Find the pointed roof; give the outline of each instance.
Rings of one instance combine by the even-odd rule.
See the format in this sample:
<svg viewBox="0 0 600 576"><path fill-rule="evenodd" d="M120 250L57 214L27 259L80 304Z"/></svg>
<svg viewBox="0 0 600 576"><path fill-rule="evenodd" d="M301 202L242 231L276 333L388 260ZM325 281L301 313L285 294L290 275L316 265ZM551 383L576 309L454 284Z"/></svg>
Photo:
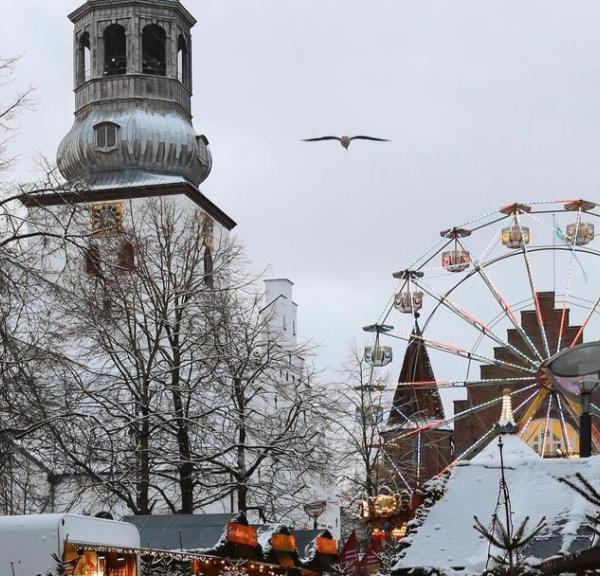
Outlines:
<svg viewBox="0 0 600 576"><path fill-rule="evenodd" d="M394 396L392 408L388 421L389 425L403 425L411 421L431 419L445 419L444 412L440 396L435 382L435 378L426 346L421 338L422 334L416 318L415 325L406 349L397 387ZM426 383L430 385L411 385L414 383Z"/></svg>
<svg viewBox="0 0 600 576"><path fill-rule="evenodd" d="M502 434L503 448L503 457L505 466L517 466L529 462L535 462L541 460L541 457L526 443L522 440L518 434ZM491 467L501 467L498 443L494 437L479 454L472 459L472 463L484 465Z"/></svg>

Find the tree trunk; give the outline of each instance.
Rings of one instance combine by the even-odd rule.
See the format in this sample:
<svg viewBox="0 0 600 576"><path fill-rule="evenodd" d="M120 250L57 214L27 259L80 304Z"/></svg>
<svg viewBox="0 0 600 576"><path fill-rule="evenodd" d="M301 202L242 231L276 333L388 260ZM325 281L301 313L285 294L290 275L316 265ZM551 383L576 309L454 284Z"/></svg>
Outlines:
<svg viewBox="0 0 600 576"><path fill-rule="evenodd" d="M139 462L137 494L137 515L151 514L149 498L150 472L149 454L150 432L150 426L148 410L144 405L141 410L142 415L141 426L139 435L138 454Z"/></svg>
<svg viewBox="0 0 600 576"><path fill-rule="evenodd" d="M248 504L248 491L246 463L246 453L245 451L247 438L244 389L242 384L238 379L234 379L234 389L236 400L239 421L238 428L237 467L237 472L236 479L237 483L236 492L237 490L238 511L242 512L246 515Z"/></svg>
<svg viewBox="0 0 600 576"><path fill-rule="evenodd" d="M176 434L179 456L178 470L179 474L179 482L181 498L181 507L180 512L184 514L192 514L194 510L194 481L193 476L194 468L191 459L191 445L187 420L187 414L185 413L181 391L179 365L180 367L181 356L179 348L179 338L176 336L171 339L171 345L173 353L173 368L171 371L171 389L173 401L173 406L176 418L177 433ZM176 326L176 334L181 327L179 321Z"/></svg>

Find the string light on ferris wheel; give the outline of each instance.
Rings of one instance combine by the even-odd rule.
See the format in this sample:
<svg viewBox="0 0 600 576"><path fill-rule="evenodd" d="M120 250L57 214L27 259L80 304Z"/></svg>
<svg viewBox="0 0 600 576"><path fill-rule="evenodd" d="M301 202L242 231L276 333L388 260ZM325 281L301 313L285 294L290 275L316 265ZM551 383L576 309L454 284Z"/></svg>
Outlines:
<svg viewBox="0 0 600 576"><path fill-rule="evenodd" d="M523 385L534 380L533 391L522 403L533 407L522 412L516 424L522 437L530 423L532 430L524 439L535 434L536 430L543 430L545 436L540 449L544 454L550 419L557 417L566 451L561 454L572 455L567 426L567 416L572 423L578 417L568 396L561 399L563 389L537 373L539 365L546 365L552 354L548 328L551 318L544 318L548 311L536 287L535 254L552 251L556 254L567 253L569 260L566 293L561 294L562 315L558 310L560 321L559 335L552 333L552 345L560 350L561 344L574 346L583 336L583 331L600 308L600 297L584 299L571 294L571 268L575 261L581 268L583 279L587 277L577 255L600 256L600 251L588 247L594 238L595 228L589 217L600 217L591 211L597 205L593 202L569 199L512 204L441 232L442 238L413 263L410 268L393 275L402 282L377 321L383 324L394 309L417 318L423 309L423 293L435 299L434 308L423 324L423 333L431 334L430 322L438 309L443 306L480 333L473 349L419 335L419 339L428 348L455 355L466 361L495 366L514 373L489 379L489 387L516 386L513 394L524 393ZM513 308L492 279L489 268L514 256L523 258L530 292L530 299L535 305L535 315L539 335L534 338L531 323L526 330L516 315L523 309L524 299L516 304L522 308ZM492 331L497 321L486 325L449 295L466 280L479 277L500 307L500 316L509 320L514 335L507 340ZM426 270L439 270L424 268L439 255L442 259L442 270L452 273L463 272L461 279L448 290L438 291L422 279ZM508 217L510 225L501 225L477 261L472 259L470 250L463 245L463 240L474 233L498 223L505 223ZM553 239L558 238L563 242L544 243L541 234L539 243L532 245L531 229L525 219L549 228ZM491 358L476 351L482 341L490 338L510 355ZM588 310L586 318L577 326L571 326L568 320L569 305L583 308L584 301ZM469 378L469 369L459 385L469 388L471 383L479 388L487 388L486 377L478 380ZM577 217L561 229L554 219L556 213L577 213ZM417 386L443 387L454 379L412 383ZM469 416L469 412L435 423L435 427ZM495 245L502 245L509 250L504 254L494 254ZM552 225L547 225L540 217L552 213ZM504 275L515 286L516 275L514 269L508 276ZM415 335L400 335L401 339L409 341ZM432 276L427 272L428 282L444 275ZM386 336L398 338L399 334L389 331ZM481 410L476 403L474 412ZM471 452L474 445L464 451ZM545 425L532 423L544 421ZM425 429L418 427L417 432Z"/></svg>

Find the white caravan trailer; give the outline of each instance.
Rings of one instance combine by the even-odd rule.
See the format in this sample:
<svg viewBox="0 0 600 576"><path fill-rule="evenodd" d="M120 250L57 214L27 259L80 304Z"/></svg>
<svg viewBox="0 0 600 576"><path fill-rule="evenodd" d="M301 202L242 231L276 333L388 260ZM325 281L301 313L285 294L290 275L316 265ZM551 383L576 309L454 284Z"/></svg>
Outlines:
<svg viewBox="0 0 600 576"><path fill-rule="evenodd" d="M44 515L0 516L0 576L34 576L55 570L56 562L53 555L65 561L77 560L75 571L66 573L80 576L137 576L137 561L134 549L138 549L140 545L140 536L136 527L128 523L91 517L68 514L42 514Z"/></svg>

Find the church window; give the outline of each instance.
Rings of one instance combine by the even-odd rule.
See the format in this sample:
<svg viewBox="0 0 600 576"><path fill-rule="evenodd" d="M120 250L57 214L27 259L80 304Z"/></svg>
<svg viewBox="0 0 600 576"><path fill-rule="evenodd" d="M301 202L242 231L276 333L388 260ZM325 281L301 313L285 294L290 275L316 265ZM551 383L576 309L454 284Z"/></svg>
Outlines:
<svg viewBox="0 0 600 576"><path fill-rule="evenodd" d="M293 324L293 334L295 337L296 333L296 322L294 319Z"/></svg>
<svg viewBox="0 0 600 576"><path fill-rule="evenodd" d="M186 42L184 37L181 33L178 38L177 57L177 77L180 82L184 84L188 84L188 76L189 56Z"/></svg>
<svg viewBox="0 0 600 576"><path fill-rule="evenodd" d="M149 74L166 76L166 34L163 28L155 24L151 24L144 27L142 35L142 73Z"/></svg>
<svg viewBox="0 0 600 576"><path fill-rule="evenodd" d="M100 251L98 247L94 245L90 245L84 252L84 272L89 275L98 277L101 276L101 268L100 263L101 259L100 255Z"/></svg>
<svg viewBox="0 0 600 576"><path fill-rule="evenodd" d="M214 221L210 215L203 211L201 218L201 225L203 240L203 245L208 248L212 249L214 246Z"/></svg>
<svg viewBox="0 0 600 576"><path fill-rule="evenodd" d="M78 45L77 56L77 78L79 83L83 83L90 79L91 75L91 61L90 40L90 36L88 32L84 32L80 37Z"/></svg>
<svg viewBox="0 0 600 576"><path fill-rule="evenodd" d="M118 255L118 259L119 267L125 270L131 271L135 269L135 251L134 246L129 240L125 239L120 243Z"/></svg>
<svg viewBox="0 0 600 576"><path fill-rule="evenodd" d="M106 28L103 35L104 41L104 51L105 55L104 64L104 75L118 75L126 73L127 65L126 42L126 36L124 27L116 24L112 24Z"/></svg>
<svg viewBox="0 0 600 576"><path fill-rule="evenodd" d="M106 122L94 126L95 138L95 145L97 149L108 151L117 147L118 139L119 125L112 123Z"/></svg>
<svg viewBox="0 0 600 576"><path fill-rule="evenodd" d="M287 331L287 322L286 317L287 316L283 315L283 330L286 331Z"/></svg>

